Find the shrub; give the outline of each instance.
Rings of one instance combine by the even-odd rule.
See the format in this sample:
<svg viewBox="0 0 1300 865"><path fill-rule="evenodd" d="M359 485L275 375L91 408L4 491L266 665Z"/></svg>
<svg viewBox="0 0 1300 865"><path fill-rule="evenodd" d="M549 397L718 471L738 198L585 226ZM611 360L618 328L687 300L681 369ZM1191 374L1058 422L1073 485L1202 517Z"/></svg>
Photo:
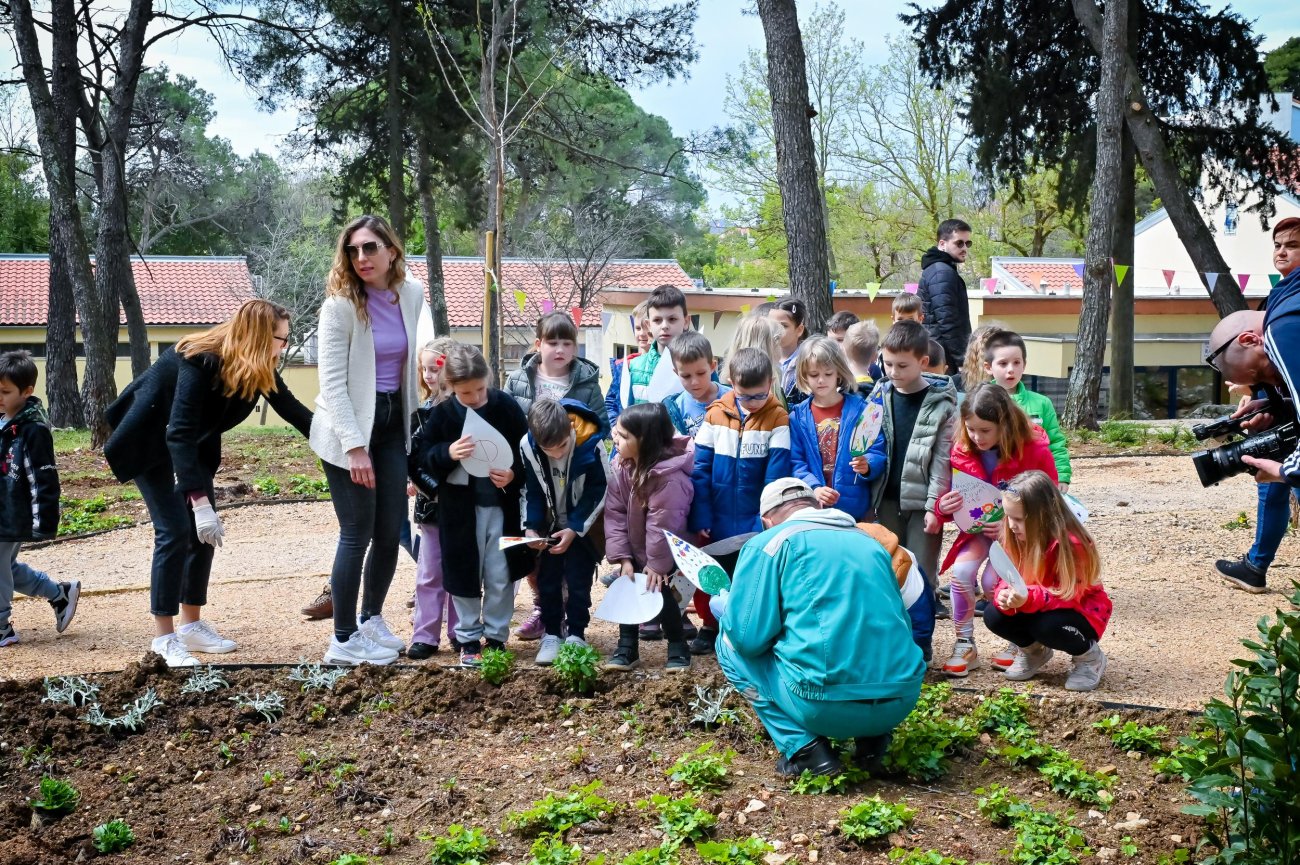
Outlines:
<svg viewBox="0 0 1300 865"><path fill-rule="evenodd" d="M254 479L252 484L259 494L270 496L275 496L280 494L281 490L281 486L278 480L272 476L262 476Z"/></svg>
<svg viewBox="0 0 1300 865"><path fill-rule="evenodd" d="M96 826L92 834L92 844L98 852L108 854L124 851L136 841L131 826L118 818L107 823Z"/></svg>
<svg viewBox="0 0 1300 865"><path fill-rule="evenodd" d="M538 835L545 832L561 834L573 826L602 819L615 811L617 805L595 793L603 784L598 779L585 786L574 788L562 798L552 794L537 802L529 809L508 814L506 821L507 827L524 835Z"/></svg>
<svg viewBox="0 0 1300 865"><path fill-rule="evenodd" d="M1113 744L1118 748L1127 752L1135 751L1147 754L1162 754L1166 751L1162 737L1168 733L1167 727L1161 725L1153 726L1140 725L1133 721L1121 723L1118 715L1113 715L1093 724L1094 728L1108 733Z"/></svg>
<svg viewBox="0 0 1300 865"><path fill-rule="evenodd" d="M852 808L840 812L839 832L847 838L860 843L868 842L900 830L910 823L915 816L915 812L902 803L893 803L882 800L878 795L865 800Z"/></svg>
<svg viewBox="0 0 1300 865"><path fill-rule="evenodd" d="M653 808L659 817L659 828L670 842L693 841L701 841L708 837L717 822L716 816L710 812L698 807L696 799L690 795L677 798L656 794L648 801L637 803L640 808Z"/></svg>
<svg viewBox="0 0 1300 865"><path fill-rule="evenodd" d="M530 858L525 861L524 865L578 865L582 858L582 850L578 844L570 845L566 844L561 835L542 834L534 842L530 851Z"/></svg>
<svg viewBox="0 0 1300 865"><path fill-rule="evenodd" d="M705 863L715 863L715 865L762 865L765 856L773 850L772 845L754 835L749 838L741 840L727 840L715 842L702 842L696 845L696 852Z"/></svg>
<svg viewBox="0 0 1300 865"><path fill-rule="evenodd" d="M679 782L696 792L718 791L724 785L729 767L735 756L735 751L727 748L719 754L712 753L713 743L709 742L700 746L692 752L681 755L674 764L666 773L671 780Z"/></svg>
<svg viewBox="0 0 1300 865"><path fill-rule="evenodd" d="M39 785L39 798L31 802L32 807L37 810L56 815L71 813L76 808L80 798L80 794L69 782L48 776L43 776Z"/></svg>
<svg viewBox="0 0 1300 865"><path fill-rule="evenodd" d="M509 678L515 657L513 653L505 649L487 648L481 652L481 660L479 669L482 680L499 687Z"/></svg>
<svg viewBox="0 0 1300 865"><path fill-rule="evenodd" d="M946 716L944 711L951 694L951 686L943 684L924 686L918 704L895 731L883 763L886 770L924 781L930 781L945 775L949 768L949 757L959 749L965 747L979 735L973 721L966 718L954 719Z"/></svg>
<svg viewBox="0 0 1300 865"><path fill-rule="evenodd" d="M431 865L486 865L488 855L492 850L494 845L490 838L479 828L467 829L460 825L454 823L448 829L446 834L433 839L433 847L430 857Z"/></svg>
<svg viewBox="0 0 1300 865"><path fill-rule="evenodd" d="M292 495L302 497L317 497L328 496L328 482L322 478L313 478L300 474L294 474L289 477L289 490Z"/></svg>
<svg viewBox="0 0 1300 865"><path fill-rule="evenodd" d="M561 647L552 667L555 675L566 690L580 694L585 694L593 691L599 675L600 654L594 647L572 643L567 643Z"/></svg>

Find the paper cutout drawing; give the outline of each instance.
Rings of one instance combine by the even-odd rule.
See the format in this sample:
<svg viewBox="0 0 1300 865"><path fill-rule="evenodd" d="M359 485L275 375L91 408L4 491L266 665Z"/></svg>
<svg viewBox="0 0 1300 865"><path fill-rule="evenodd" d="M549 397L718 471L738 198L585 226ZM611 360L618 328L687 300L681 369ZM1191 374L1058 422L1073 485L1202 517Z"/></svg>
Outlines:
<svg viewBox="0 0 1300 865"><path fill-rule="evenodd" d="M1067 506L1081 523L1086 523L1090 515L1088 510L1077 498L1067 493L1063 495L1066 502Z"/></svg>
<svg viewBox="0 0 1300 865"><path fill-rule="evenodd" d="M468 473L477 477L487 477L492 469L510 469L513 464L513 451L511 446L500 432L493 427L471 408L467 408L465 422L461 437L468 436L474 440L475 448L471 456L461 460L461 465Z"/></svg>
<svg viewBox="0 0 1300 865"><path fill-rule="evenodd" d="M673 365L670 352L665 348L660 350L660 358L645 391L644 402L659 402L682 391L683 386L680 378L677 374Z"/></svg>
<svg viewBox="0 0 1300 865"><path fill-rule="evenodd" d="M998 488L969 474L953 469L952 491L962 492L963 498L962 506L953 514L953 520L961 531L972 534L979 534L985 525L1002 520L1001 492Z"/></svg>
<svg viewBox="0 0 1300 865"><path fill-rule="evenodd" d="M855 458L866 454L879 435L883 425L884 414L883 395L877 394L869 400L863 414L854 428L850 437L850 455Z"/></svg>
<svg viewBox="0 0 1300 865"><path fill-rule="evenodd" d="M989 559L990 564L1002 579L1018 597L1027 599L1028 595L1026 583L1006 551L999 542L995 542L990 546Z"/></svg>
<svg viewBox="0 0 1300 865"><path fill-rule="evenodd" d="M725 570L715 559L667 530L664 530L674 560L681 572L692 584L710 595L716 595L730 587L731 581Z"/></svg>
<svg viewBox="0 0 1300 865"><path fill-rule="evenodd" d="M631 579L620 576L609 587L600 603L594 611L594 615L607 621L619 624L642 624L656 617L664 608L664 600L661 592L646 592L646 575L635 573Z"/></svg>

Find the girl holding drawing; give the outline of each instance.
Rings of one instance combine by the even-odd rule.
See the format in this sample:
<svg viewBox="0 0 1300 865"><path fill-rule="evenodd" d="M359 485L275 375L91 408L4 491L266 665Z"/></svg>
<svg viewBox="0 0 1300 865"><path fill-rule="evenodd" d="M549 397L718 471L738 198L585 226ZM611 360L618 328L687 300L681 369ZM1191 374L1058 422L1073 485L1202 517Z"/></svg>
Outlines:
<svg viewBox="0 0 1300 865"><path fill-rule="evenodd" d="M455 344L447 348L441 374L453 396L432 406L419 432L420 451L415 455L416 465L438 482L438 530L445 588L452 598L458 620L455 631L462 665L477 666L484 638L489 648L504 648L514 607L514 583L533 568L533 551L522 545L502 551L497 544L503 535L521 536L520 500L525 473L517 443L527 434L527 419L516 401L505 392L491 387L488 364L477 347Z"/></svg>
<svg viewBox="0 0 1300 865"><path fill-rule="evenodd" d="M410 443L409 419L417 406L417 330L433 330L421 283L407 279L402 245L387 223L377 216L361 216L346 227L338 239L318 329L320 391L311 427L310 444L322 461L341 533L330 577L334 632L323 660L330 664L392 663L406 643L391 632L381 614L396 565L401 527L407 516L407 454Z"/></svg>
<svg viewBox="0 0 1300 865"><path fill-rule="evenodd" d="M1111 616L1112 604L1100 580L1100 560L1093 538L1069 507L1051 476L1040 471L1028 471L1013 478L1003 493L1002 501L1005 517L999 541L1025 584L1023 593L1002 579L997 582L983 620L992 632L1011 641L1019 650L1005 677L1020 682L1031 678L1060 650L1072 655L1074 665L1063 686L1070 691L1090 691L1097 688L1106 667L1106 658L1098 644Z"/></svg>
<svg viewBox="0 0 1300 865"><path fill-rule="evenodd" d="M1032 424L1001 386L990 382L975 386L961 406L952 448L953 487L939 498L935 509L943 520L955 520L961 530L941 567L941 572L952 569L951 585L952 615L956 639L952 654L942 669L951 677L965 677L979 662L974 640L973 609L982 584L984 595L989 598L998 574L986 567L982 580L977 577L988 558L989 546L1002 532L1000 511L988 504L1007 483L1022 472L1037 468L1056 480L1056 469L1045 432ZM1015 658L1010 649L992 658L997 666L1009 666ZM975 501L982 491L989 491L986 502Z"/></svg>

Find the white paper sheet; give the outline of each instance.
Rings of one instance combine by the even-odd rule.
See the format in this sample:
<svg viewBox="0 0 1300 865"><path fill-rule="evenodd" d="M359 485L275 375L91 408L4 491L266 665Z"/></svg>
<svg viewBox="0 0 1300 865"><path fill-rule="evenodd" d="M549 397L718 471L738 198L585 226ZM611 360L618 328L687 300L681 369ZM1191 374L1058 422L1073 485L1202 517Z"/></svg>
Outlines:
<svg viewBox="0 0 1300 865"><path fill-rule="evenodd" d="M715 595L730 587L731 581L725 570L715 559L669 531L664 530L674 560L681 572L694 586L711 595Z"/></svg>
<svg viewBox="0 0 1300 865"><path fill-rule="evenodd" d="M1027 598L1028 594L1026 583L1006 551L999 542L995 542L990 546L989 561L1003 581L1007 583L1018 597Z"/></svg>
<svg viewBox="0 0 1300 865"><path fill-rule="evenodd" d="M858 457L866 454L879 435L883 425L884 412L883 399L878 397L868 401L863 413L850 435L850 453L852 457Z"/></svg>
<svg viewBox="0 0 1300 865"><path fill-rule="evenodd" d="M634 574L632 578L619 577L610 585L600 603L594 611L594 615L604 620L619 624L642 624L656 617L664 608L664 601L661 592L646 592L646 576L642 574Z"/></svg>
<svg viewBox="0 0 1300 865"><path fill-rule="evenodd" d="M665 348L660 351L660 358L645 391L645 402L660 402L666 398L681 392L683 388L680 378L677 374L673 365L670 352Z"/></svg>
<svg viewBox="0 0 1300 865"><path fill-rule="evenodd" d="M1072 495L1067 493L1063 494L1068 507L1081 523L1086 523L1090 515L1088 509L1076 498Z"/></svg>
<svg viewBox="0 0 1300 865"><path fill-rule="evenodd" d="M954 522L965 533L977 533L981 530L976 527L976 523L988 524L1002 519L1001 492L998 488L980 479L956 469L952 469L953 477L952 490L963 494L963 504L953 515Z"/></svg>
<svg viewBox="0 0 1300 865"><path fill-rule="evenodd" d="M502 434L493 427L471 408L467 408L465 423L462 432L462 437L469 436L474 440L475 448L471 456L461 460L461 465L468 473L477 477L487 477L492 469L510 469L514 463L512 447Z"/></svg>
<svg viewBox="0 0 1300 865"><path fill-rule="evenodd" d="M545 538L535 538L516 536L503 536L498 539L498 549L503 550L522 545L530 544L545 540Z"/></svg>

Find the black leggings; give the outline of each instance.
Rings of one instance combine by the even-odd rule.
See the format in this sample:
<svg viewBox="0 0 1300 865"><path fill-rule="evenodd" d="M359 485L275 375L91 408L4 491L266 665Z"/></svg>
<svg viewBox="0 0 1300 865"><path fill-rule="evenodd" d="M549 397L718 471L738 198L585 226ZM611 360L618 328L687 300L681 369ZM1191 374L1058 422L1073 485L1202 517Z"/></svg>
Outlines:
<svg viewBox="0 0 1300 865"><path fill-rule="evenodd" d="M660 613L648 623L660 623L665 640L671 643L684 641L682 616L676 594L671 588L665 586L661 593L664 600L664 606ZM620 641L636 641L639 637L639 625L619 625Z"/></svg>
<svg viewBox="0 0 1300 865"><path fill-rule="evenodd" d="M1024 648L1036 643L1077 656L1086 653L1098 639L1096 632L1081 613L1073 609L1060 609L1031 613L1017 613L1009 615L1000 611L990 602L984 613L984 622L990 631Z"/></svg>

